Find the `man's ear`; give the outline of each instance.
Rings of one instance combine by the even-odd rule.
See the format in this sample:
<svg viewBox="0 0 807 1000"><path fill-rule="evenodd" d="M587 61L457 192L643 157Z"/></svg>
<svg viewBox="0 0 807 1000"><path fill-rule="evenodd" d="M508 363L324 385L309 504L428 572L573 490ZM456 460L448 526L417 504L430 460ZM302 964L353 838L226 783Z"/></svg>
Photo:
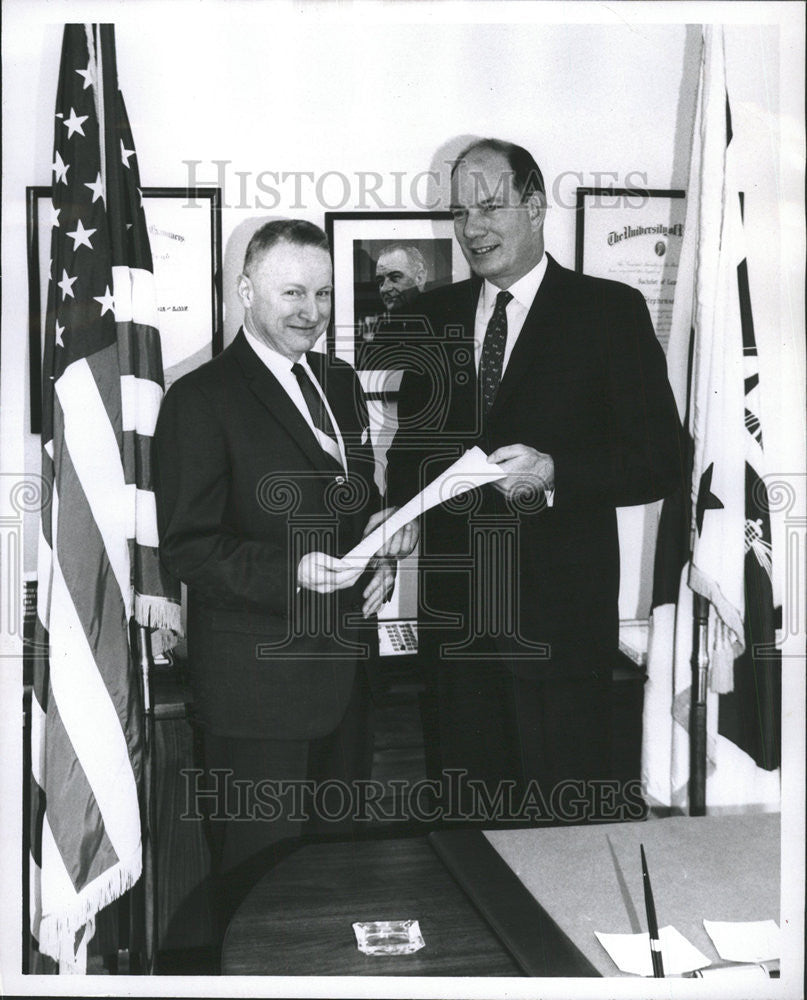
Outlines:
<svg viewBox="0 0 807 1000"><path fill-rule="evenodd" d="M246 308L251 307L252 297L252 283L249 277L243 273L238 276L237 283L237 291L242 304Z"/></svg>
<svg viewBox="0 0 807 1000"><path fill-rule="evenodd" d="M528 209L530 220L534 228L541 228L544 222L547 208L546 197L544 193L536 190L529 197L526 202Z"/></svg>

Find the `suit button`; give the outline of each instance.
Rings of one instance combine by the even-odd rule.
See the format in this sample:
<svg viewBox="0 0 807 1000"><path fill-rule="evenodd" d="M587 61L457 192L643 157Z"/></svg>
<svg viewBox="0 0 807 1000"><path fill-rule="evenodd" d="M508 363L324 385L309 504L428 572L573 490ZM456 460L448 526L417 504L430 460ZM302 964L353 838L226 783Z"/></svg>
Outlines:
<svg viewBox="0 0 807 1000"><path fill-rule="evenodd" d="M339 485L341 485L345 483L345 477L341 475L335 477L335 483Z"/></svg>

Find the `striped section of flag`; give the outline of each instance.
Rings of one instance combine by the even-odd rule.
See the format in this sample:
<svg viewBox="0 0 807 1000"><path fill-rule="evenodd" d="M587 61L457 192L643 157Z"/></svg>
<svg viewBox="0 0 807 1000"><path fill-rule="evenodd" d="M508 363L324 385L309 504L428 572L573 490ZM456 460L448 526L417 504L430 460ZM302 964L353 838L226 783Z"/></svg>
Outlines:
<svg viewBox="0 0 807 1000"><path fill-rule="evenodd" d="M666 501L659 530L644 720L643 776L649 797L664 804L686 809L688 788L693 594L702 594L709 601L709 692L707 698L707 808L778 804L781 712L781 665L775 642L769 512L764 481L763 420L759 404L759 374L742 226L741 167L737 160L727 89L722 28L708 26L705 31L688 197L688 209L667 364L689 440L688 468L692 495Z"/></svg>
<svg viewBox="0 0 807 1000"><path fill-rule="evenodd" d="M162 395L162 364L154 301L152 266L132 139L117 81L113 26L65 25L56 105L50 278L43 372L42 467L52 487L52 503L42 513L38 565L37 649L32 706L32 796L31 924L40 952L59 961L61 971L82 971L97 911L127 890L138 879L142 865L139 791L142 751L140 690L129 642L129 620L160 629L179 631L178 590L160 570L154 499L150 484L150 442Z"/></svg>

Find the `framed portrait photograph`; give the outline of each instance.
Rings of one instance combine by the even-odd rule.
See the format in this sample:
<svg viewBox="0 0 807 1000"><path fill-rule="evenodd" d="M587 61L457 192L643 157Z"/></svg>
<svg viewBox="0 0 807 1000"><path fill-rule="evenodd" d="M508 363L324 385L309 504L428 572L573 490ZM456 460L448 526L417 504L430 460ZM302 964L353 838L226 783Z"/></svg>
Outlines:
<svg viewBox="0 0 807 1000"><path fill-rule="evenodd" d="M454 235L452 215L448 212L352 213L326 212L325 222L334 257L334 305L330 349L361 372L398 371L405 369L408 357L417 349L417 340L429 334L417 303L422 292L468 278L469 269Z"/></svg>
<svg viewBox="0 0 807 1000"><path fill-rule="evenodd" d="M666 351L671 329L673 303L686 215L686 199L684 190L647 190L622 188L578 187L576 201L576 244L575 267L578 272L623 282L640 290L644 295L658 340Z"/></svg>
<svg viewBox="0 0 807 1000"><path fill-rule="evenodd" d="M143 202L152 255L165 387L221 350L223 344L221 192L219 188L160 188L142 188ZM29 321L30 420L32 434L41 431L41 377L48 290L51 235L51 188L47 186L26 187Z"/></svg>

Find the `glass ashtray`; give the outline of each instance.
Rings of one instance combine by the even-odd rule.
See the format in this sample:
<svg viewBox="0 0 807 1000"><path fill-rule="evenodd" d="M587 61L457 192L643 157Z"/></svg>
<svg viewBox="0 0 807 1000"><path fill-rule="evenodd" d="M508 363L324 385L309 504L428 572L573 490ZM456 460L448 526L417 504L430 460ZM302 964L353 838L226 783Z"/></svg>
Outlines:
<svg viewBox="0 0 807 1000"><path fill-rule="evenodd" d="M418 920L400 920L365 922L354 922L353 926L359 950L368 955L402 955L414 953L425 946Z"/></svg>

